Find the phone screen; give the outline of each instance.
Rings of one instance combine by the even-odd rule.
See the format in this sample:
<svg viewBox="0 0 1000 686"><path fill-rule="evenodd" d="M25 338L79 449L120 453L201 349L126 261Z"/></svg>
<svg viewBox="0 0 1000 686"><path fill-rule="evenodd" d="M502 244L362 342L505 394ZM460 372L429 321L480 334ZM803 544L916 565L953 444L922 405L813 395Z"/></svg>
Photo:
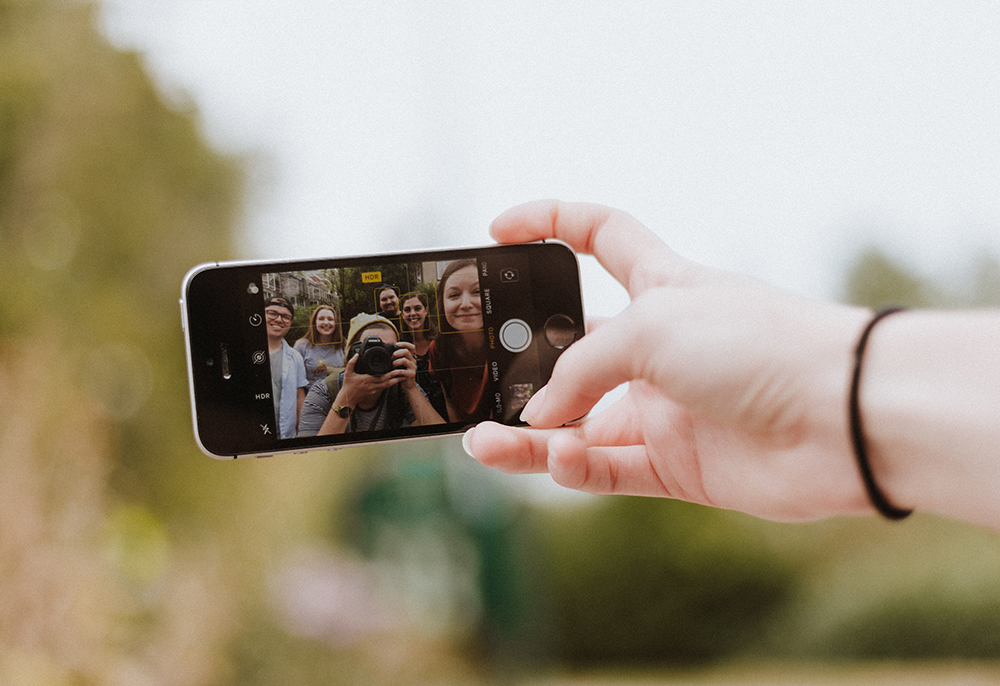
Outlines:
<svg viewBox="0 0 1000 686"><path fill-rule="evenodd" d="M186 276L182 297L196 435L204 451L213 456L239 457L458 432L485 419L515 425L526 402L546 383L558 355L584 332L577 260L571 250L559 242L294 262L205 265L194 269Z"/></svg>

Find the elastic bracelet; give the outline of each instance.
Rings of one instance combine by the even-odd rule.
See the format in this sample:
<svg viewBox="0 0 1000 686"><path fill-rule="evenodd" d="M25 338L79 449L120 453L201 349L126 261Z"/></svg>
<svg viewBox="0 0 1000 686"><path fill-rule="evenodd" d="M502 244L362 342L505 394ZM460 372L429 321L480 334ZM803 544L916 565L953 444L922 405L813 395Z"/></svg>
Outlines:
<svg viewBox="0 0 1000 686"><path fill-rule="evenodd" d="M878 312L870 321L862 333L855 352L855 362L849 398L849 411L851 435L856 458L870 502L881 515L890 520L900 520L909 516L914 510L898 508L891 503L876 483L869 459L862 423L859 404L859 395L863 357L870 334L876 325L884 318L903 310L905 308L890 308Z"/></svg>

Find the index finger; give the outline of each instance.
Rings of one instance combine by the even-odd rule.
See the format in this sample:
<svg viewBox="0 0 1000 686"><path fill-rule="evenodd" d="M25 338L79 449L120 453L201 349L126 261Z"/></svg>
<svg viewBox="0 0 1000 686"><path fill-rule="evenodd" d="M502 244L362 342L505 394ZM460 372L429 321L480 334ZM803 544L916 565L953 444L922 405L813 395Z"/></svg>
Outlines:
<svg viewBox="0 0 1000 686"><path fill-rule="evenodd" d="M686 275L689 263L666 246L660 238L627 213L600 205L585 203L565 203L553 200L544 200L519 205L501 214L491 225L490 234L500 243L516 243L555 238L568 244L578 253L594 255L613 277L623 284L633 296L649 288L674 283Z"/></svg>

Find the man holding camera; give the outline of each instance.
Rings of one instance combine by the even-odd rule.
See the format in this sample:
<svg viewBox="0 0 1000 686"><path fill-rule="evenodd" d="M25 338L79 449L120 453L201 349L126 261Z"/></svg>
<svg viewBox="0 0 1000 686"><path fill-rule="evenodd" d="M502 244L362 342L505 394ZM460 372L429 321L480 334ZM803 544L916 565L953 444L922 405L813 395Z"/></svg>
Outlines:
<svg viewBox="0 0 1000 686"><path fill-rule="evenodd" d="M416 382L416 366L413 343L399 341L397 328L384 316L362 313L351 320L348 338L348 359L344 370L313 383L303 405L298 436L326 435L362 431L372 431L444 423L442 417L433 409Z"/></svg>

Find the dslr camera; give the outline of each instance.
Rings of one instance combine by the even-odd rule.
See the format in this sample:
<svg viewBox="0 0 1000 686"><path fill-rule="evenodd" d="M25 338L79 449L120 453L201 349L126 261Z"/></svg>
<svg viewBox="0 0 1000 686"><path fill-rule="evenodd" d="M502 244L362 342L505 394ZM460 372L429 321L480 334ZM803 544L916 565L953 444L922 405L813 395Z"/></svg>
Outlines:
<svg viewBox="0 0 1000 686"><path fill-rule="evenodd" d="M350 346L346 360L352 359L355 354L359 355L355 368L355 373L376 376L381 376L395 369L393 362L393 354L400 348L393 344L383 343L378 337L372 336Z"/></svg>

